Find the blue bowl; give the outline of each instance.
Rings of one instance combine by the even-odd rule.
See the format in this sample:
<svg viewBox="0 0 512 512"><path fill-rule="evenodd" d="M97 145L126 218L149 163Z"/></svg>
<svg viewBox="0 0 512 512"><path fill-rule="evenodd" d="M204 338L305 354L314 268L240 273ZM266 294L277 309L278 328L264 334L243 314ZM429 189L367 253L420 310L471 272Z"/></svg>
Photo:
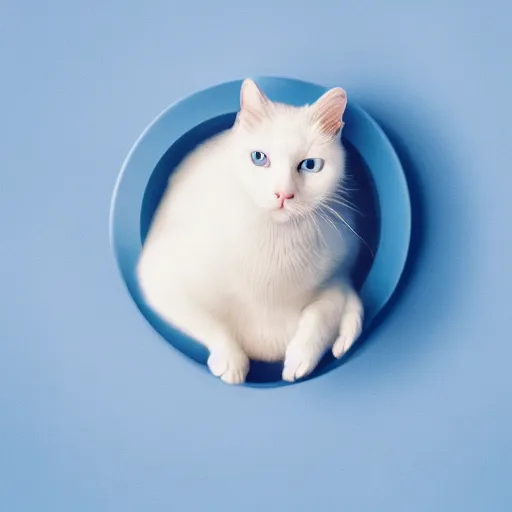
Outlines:
<svg viewBox="0 0 512 512"><path fill-rule="evenodd" d="M121 169L112 198L110 224L111 242L121 274L133 299L150 324L172 345L190 359L204 366L208 355L206 349L193 340L177 331L156 315L143 300L136 278L136 267L143 242L149 228L152 217L164 191L169 176L186 154L204 140L232 125L239 107L241 81L232 81L195 93L170 106L148 126L129 153ZM343 141L348 153L348 168L358 192L352 200L363 214L359 232L370 247L363 251L353 276L365 305L365 329L369 326L391 297L397 286L406 263L411 233L411 212L408 188L400 161L385 134L373 119L350 99L344 117ZM298 106L313 103L328 89L322 86L293 79L265 77L255 80L271 100ZM249 385L265 386L286 385L280 378L280 365L258 364L252 365L248 380ZM327 356L310 378L335 368L341 362Z"/></svg>

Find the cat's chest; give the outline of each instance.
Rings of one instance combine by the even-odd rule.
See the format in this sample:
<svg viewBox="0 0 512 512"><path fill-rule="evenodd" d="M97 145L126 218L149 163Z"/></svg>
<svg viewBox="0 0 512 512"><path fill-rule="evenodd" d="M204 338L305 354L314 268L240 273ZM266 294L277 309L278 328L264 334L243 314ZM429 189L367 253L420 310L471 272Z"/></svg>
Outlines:
<svg viewBox="0 0 512 512"><path fill-rule="evenodd" d="M237 289L243 289L257 295L274 295L279 296L300 293L308 293L322 282L329 271L331 259L326 247L321 244L317 237L315 232L284 232L284 230L255 230L248 236L243 244L232 244L232 265L230 272L232 285Z"/></svg>

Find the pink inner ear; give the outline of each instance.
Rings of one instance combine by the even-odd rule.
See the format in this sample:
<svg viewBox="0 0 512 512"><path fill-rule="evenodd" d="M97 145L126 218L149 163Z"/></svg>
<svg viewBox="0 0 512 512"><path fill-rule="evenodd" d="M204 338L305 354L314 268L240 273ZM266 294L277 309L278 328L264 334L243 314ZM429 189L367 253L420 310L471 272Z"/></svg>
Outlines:
<svg viewBox="0 0 512 512"><path fill-rule="evenodd" d="M242 85L240 96L240 106L239 119L245 121L250 126L254 126L257 122L261 121L265 114L269 103L269 100L252 80L246 79Z"/></svg>
<svg viewBox="0 0 512 512"><path fill-rule="evenodd" d="M246 79L243 83L241 88L240 97L240 101L241 109L248 109L253 111L258 110L265 107L268 101L268 100L264 94L252 80Z"/></svg>
<svg viewBox="0 0 512 512"><path fill-rule="evenodd" d="M321 121L321 128L322 132L323 132L330 135L336 135L340 130L342 125L341 121L337 118L325 118L325 119Z"/></svg>
<svg viewBox="0 0 512 512"><path fill-rule="evenodd" d="M322 132L333 137L339 132L343 124L342 121L342 117L346 107L347 101L345 90L338 88L329 91L320 98L313 107L315 108L315 117L319 125Z"/></svg>

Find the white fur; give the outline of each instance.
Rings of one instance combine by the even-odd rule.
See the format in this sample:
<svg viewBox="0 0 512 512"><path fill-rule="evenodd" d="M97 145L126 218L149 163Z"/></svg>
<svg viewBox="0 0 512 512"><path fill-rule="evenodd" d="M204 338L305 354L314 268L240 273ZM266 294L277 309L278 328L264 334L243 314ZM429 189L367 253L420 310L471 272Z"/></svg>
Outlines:
<svg viewBox="0 0 512 512"><path fill-rule="evenodd" d="M144 245L138 267L139 282L147 303L164 319L203 344L210 352L208 365L214 375L229 383L242 383L246 378L250 359L268 361L284 360L283 378L291 382L305 376L313 370L326 350L331 346L335 357L341 357L350 347L361 331L363 310L359 298L347 280L332 280L333 272L343 263L348 271L357 251L357 240L343 222L323 204L331 205L353 229L353 220L347 207L339 207L337 191L344 178L344 154L338 135L347 98L341 89L331 90L313 105L299 108L270 102L249 79L242 86L241 110L233 128L209 140L191 153L172 175ZM305 158L321 158L325 160L324 168L317 174L297 172L297 164ZM270 159L269 167L256 167L251 160L251 151L263 151ZM296 195L281 207L276 192Z"/></svg>

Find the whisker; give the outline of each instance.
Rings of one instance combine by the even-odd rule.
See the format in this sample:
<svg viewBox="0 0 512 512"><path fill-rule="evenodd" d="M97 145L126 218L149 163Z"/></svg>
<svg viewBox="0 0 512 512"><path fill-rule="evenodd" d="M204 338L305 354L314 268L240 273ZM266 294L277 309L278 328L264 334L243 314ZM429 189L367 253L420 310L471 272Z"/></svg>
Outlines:
<svg viewBox="0 0 512 512"><path fill-rule="evenodd" d="M338 228L330 217L329 217L323 212L319 210L318 209L318 214L321 218L327 222L329 222L338 234L343 238L343 236L341 232L340 232Z"/></svg>
<svg viewBox="0 0 512 512"><path fill-rule="evenodd" d="M336 189L337 192L343 193L356 192L360 192L360 188L351 188L347 187L343 182L341 183L339 183Z"/></svg>
<svg viewBox="0 0 512 512"><path fill-rule="evenodd" d="M357 233L341 215L328 205L321 203L321 207L322 206L327 209L327 211L335 215L340 221L344 223L351 232L360 240L361 240L368 249L373 257L375 256L371 248L367 242Z"/></svg>
<svg viewBox="0 0 512 512"><path fill-rule="evenodd" d="M345 202L355 207L355 203L354 203L349 199L350 197L350 195L344 195L344 194L340 192L334 191L334 194L333 192L332 197L336 198Z"/></svg>
<svg viewBox="0 0 512 512"><path fill-rule="evenodd" d="M352 200L352 194L348 193L344 190L334 190L334 192L330 195L333 197L348 203L349 204L354 207L356 207L355 203Z"/></svg>
<svg viewBox="0 0 512 512"><path fill-rule="evenodd" d="M319 243L322 245L322 249L326 250L327 246L324 237L313 212L309 209L305 208L300 208L300 206L297 210L300 220L305 222L309 225L313 227L317 235Z"/></svg>
<svg viewBox="0 0 512 512"><path fill-rule="evenodd" d="M347 208L362 216L364 216L364 214L358 209L353 205L348 202L347 202L335 197L333 197L327 200L327 204L329 203L333 203Z"/></svg>
<svg viewBox="0 0 512 512"><path fill-rule="evenodd" d="M311 220L316 231L318 235L320 243L323 245L323 249L327 249L327 244L324 237L316 218L314 214L310 214L310 220Z"/></svg>

